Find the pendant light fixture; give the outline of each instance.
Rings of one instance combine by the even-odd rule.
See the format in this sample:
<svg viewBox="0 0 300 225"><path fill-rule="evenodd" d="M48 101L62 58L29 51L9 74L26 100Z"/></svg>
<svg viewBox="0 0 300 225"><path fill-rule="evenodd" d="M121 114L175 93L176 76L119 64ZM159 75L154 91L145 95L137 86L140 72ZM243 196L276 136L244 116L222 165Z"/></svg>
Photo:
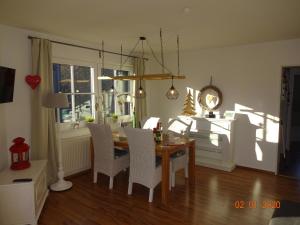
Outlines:
<svg viewBox="0 0 300 225"><path fill-rule="evenodd" d="M126 60L121 64L123 65L126 63L133 54L137 48L141 43L145 42L150 51L151 55L152 55L154 60L160 65L162 69L161 73L149 74L144 74L146 73L141 74L125 75L111 77L107 76L102 76L97 79L106 80L111 80L109 79L118 80L137 80L135 81L142 80L172 80L183 79L187 78L183 75L177 74L179 75L173 75L175 74L171 72L171 70L166 67L164 61L163 48L162 31L160 28L161 56L161 61L156 55L154 50L151 46L149 40L144 37L140 37L133 48L127 56ZM147 58L143 58L143 60L148 60ZM136 55L135 58L137 58ZM140 58L142 57L137 57Z"/></svg>
<svg viewBox="0 0 300 225"><path fill-rule="evenodd" d="M144 89L143 89L141 84L142 82L142 78L140 75L139 83L139 87L136 91L136 95L135 93L136 98L142 98L146 97L146 93ZM142 49L142 54L141 58L142 64L142 75L144 76L145 69L144 62L144 41L147 39L144 37L140 37Z"/></svg>
<svg viewBox="0 0 300 225"><path fill-rule="evenodd" d="M175 100L179 97L179 93L175 88L173 84L173 76L172 78L172 84L169 90L167 91L166 96L169 100Z"/></svg>
<svg viewBox="0 0 300 225"><path fill-rule="evenodd" d="M111 82L112 81L111 89L110 87L109 93L113 95L116 94L116 91L114 87L114 80L112 78ZM102 46L103 52L104 55L104 46ZM103 58L104 60L104 56L103 54Z"/></svg>
<svg viewBox="0 0 300 225"><path fill-rule="evenodd" d="M173 75L172 77L172 84L169 90L167 91L166 96L169 100L175 100L179 97L179 93L175 88L173 84ZM177 73L179 76L180 72L180 68L179 55L179 36L177 36Z"/></svg>
<svg viewBox="0 0 300 225"><path fill-rule="evenodd" d="M101 70L100 72L101 76L98 76L97 79L99 80L103 80L102 78L107 76L104 76L104 57L105 59L104 52L105 54L104 47L104 42L103 40L101 44L102 48L101 46L101 51L99 51L99 56L100 56L102 60L101 65ZM108 91L109 94L115 94L114 84L114 80L113 78L109 78L112 80L112 85L110 89Z"/></svg>

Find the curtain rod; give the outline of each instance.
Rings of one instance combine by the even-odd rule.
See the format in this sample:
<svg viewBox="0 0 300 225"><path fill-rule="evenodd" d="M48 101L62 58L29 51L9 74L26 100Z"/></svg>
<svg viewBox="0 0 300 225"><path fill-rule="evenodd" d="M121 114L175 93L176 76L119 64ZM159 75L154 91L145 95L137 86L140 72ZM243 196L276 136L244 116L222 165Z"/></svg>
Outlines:
<svg viewBox="0 0 300 225"><path fill-rule="evenodd" d="M52 43L54 43L68 46L80 48L85 49L91 50L99 52L103 51L101 49L93 48L80 45L79 45L63 42L51 40L48 40ZM113 54L117 55L121 55L120 53L104 50L105 53ZM125 56L133 58L141 58L139 57L130 55L122 54L122 56ZM28 39L40 39L42 38L32 36L28 36ZM148 60L148 58L143 58L144 60Z"/></svg>

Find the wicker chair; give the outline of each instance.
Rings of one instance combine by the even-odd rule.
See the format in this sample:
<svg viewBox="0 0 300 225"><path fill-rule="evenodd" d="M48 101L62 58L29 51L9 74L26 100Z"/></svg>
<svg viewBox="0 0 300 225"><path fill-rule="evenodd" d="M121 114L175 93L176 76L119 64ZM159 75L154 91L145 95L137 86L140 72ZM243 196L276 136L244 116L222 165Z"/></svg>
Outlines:
<svg viewBox="0 0 300 225"><path fill-rule="evenodd" d="M161 162L160 158L156 157L155 148L155 144L153 136L153 132L149 129L148 130L132 128L128 128L124 128L124 129L128 139L130 155L130 171L129 176L128 195L132 194L133 183L138 183L144 185L150 189L149 194L149 202L153 201L154 188L160 183L162 171L161 166Z"/></svg>
<svg viewBox="0 0 300 225"><path fill-rule="evenodd" d="M176 172L181 169L185 169L185 176L187 179L188 175L188 158L189 158L187 149L182 149L182 150L172 155L171 156L171 186L175 188L175 182ZM185 122L179 119L175 118L176 119L171 119L168 123L167 128L168 126L168 131L171 135L188 137L189 136L192 123L192 120L189 125Z"/></svg>
<svg viewBox="0 0 300 225"><path fill-rule="evenodd" d="M94 147L94 167L93 182L97 184L97 178L98 172L102 173L110 177L109 189L113 189L113 180L114 176L118 174L121 171L129 167L129 155L128 151L113 148L114 147L111 128L105 124L88 124L88 127L91 133Z"/></svg>

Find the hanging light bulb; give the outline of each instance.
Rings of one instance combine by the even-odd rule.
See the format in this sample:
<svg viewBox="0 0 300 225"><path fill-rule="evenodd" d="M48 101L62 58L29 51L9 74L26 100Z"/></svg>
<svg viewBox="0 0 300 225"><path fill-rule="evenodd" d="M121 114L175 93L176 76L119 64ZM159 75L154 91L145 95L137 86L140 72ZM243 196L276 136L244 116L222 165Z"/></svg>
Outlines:
<svg viewBox="0 0 300 225"><path fill-rule="evenodd" d="M112 84L111 87L108 92L110 93L108 94L114 95L118 94L118 93L114 86L114 80L112 80Z"/></svg>
<svg viewBox="0 0 300 225"><path fill-rule="evenodd" d="M115 91L114 86L112 85L109 91L109 92L113 94Z"/></svg>
<svg viewBox="0 0 300 225"><path fill-rule="evenodd" d="M146 92L145 91L142 87L141 84L141 79L140 81L140 85L136 92L136 98L144 98L146 96Z"/></svg>
<svg viewBox="0 0 300 225"><path fill-rule="evenodd" d="M173 84L173 75L172 77L172 84L169 90L167 91L166 96L169 100L175 100L179 97L179 93L175 88Z"/></svg>
<svg viewBox="0 0 300 225"><path fill-rule="evenodd" d="M142 88L141 83L142 80L140 76L139 83L139 87L136 91L136 98L144 98L146 95L146 93L144 89ZM145 37L140 37L142 48L142 54L141 59L144 60L144 44L143 44L146 39ZM142 70L143 70L142 74L144 75L145 70L144 65L143 66Z"/></svg>
<svg viewBox="0 0 300 225"><path fill-rule="evenodd" d="M173 81L174 77L172 74L172 84L169 90L167 91L166 96L169 100L175 100L179 97L179 93L175 88L173 84ZM179 52L179 36L177 36L177 72L179 76L180 73L180 69Z"/></svg>

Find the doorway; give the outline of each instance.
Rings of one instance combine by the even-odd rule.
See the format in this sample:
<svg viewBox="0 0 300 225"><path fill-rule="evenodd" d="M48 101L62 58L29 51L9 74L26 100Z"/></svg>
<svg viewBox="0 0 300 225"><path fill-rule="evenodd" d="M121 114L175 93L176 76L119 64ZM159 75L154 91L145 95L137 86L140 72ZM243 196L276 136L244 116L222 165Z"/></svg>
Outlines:
<svg viewBox="0 0 300 225"><path fill-rule="evenodd" d="M298 67L284 67L282 71L281 88L280 113L280 127L279 150L279 159L278 174L294 178L300 179L300 66Z"/></svg>

